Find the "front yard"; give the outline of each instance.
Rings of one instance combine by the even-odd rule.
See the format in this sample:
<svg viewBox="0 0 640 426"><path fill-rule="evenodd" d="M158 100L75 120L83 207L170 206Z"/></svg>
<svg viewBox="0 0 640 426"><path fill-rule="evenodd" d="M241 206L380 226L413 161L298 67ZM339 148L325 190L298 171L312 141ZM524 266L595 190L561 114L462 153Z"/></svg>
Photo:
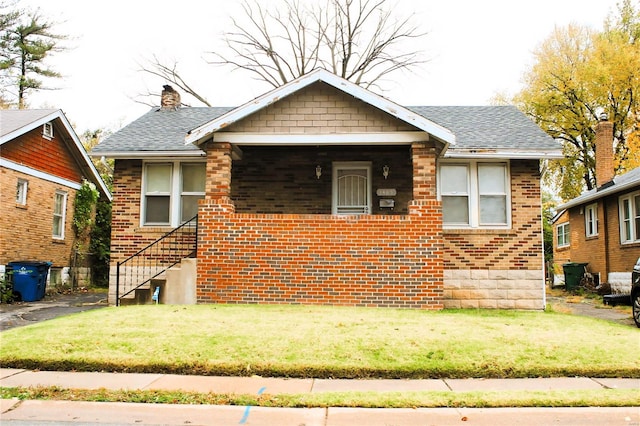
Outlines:
<svg viewBox="0 0 640 426"><path fill-rule="evenodd" d="M104 308L6 331L1 334L0 358L3 367L56 370L144 372L217 375L247 375L337 378L428 378L585 376L598 377L640 377L637 329L601 320L549 312L494 311L490 310L430 311L313 306L217 305L178 306L155 305Z"/></svg>

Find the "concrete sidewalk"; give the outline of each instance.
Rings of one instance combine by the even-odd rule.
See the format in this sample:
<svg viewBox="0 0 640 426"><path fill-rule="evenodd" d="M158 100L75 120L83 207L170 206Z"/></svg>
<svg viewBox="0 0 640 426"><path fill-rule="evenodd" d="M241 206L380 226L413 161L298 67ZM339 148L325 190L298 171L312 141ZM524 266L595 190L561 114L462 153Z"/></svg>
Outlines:
<svg viewBox="0 0 640 426"><path fill-rule="evenodd" d="M454 424L481 425L582 425L586 424L640 426L640 407L606 408L577 408L427 409L372 409L332 407L307 409L225 406L213 406L53 401L33 401L1 400L2 424L95 424L238 425L316 425L331 426L364 424L373 425L450 425ZM78 372L58 372L0 369L0 387L15 387L53 386L75 389L146 390L178 390L207 393L264 394L289 394L333 392L360 392L447 391L454 392L481 391L627 389L637 389L640 402L640 379L561 378L505 379L362 380L293 379L252 377L224 377Z"/></svg>

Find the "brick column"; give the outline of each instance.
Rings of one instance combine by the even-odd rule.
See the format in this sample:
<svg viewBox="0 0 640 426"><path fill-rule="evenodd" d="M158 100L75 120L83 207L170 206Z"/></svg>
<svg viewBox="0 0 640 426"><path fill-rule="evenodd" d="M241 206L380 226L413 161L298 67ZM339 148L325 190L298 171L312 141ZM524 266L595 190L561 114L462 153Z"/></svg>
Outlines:
<svg viewBox="0 0 640 426"><path fill-rule="evenodd" d="M436 195L436 151L434 147L427 146L426 143L418 142L411 145L413 168L413 201L430 199L435 201Z"/></svg>
<svg viewBox="0 0 640 426"><path fill-rule="evenodd" d="M231 152L231 143L221 143L209 142L206 148L207 157L206 172L206 199L216 199L226 197L230 197L231 187L231 169L232 165Z"/></svg>

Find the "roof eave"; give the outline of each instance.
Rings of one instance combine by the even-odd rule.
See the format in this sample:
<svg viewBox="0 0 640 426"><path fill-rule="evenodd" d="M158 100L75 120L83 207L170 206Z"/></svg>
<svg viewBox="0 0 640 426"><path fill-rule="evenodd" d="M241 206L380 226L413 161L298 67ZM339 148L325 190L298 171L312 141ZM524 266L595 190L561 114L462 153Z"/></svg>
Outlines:
<svg viewBox="0 0 640 426"><path fill-rule="evenodd" d="M475 158L482 159L502 159L506 158L513 159L559 159L563 158L561 151L556 149L546 150L519 150L495 148L496 149L460 149L453 147L448 150L444 156L444 158L450 158L471 159Z"/></svg>
<svg viewBox="0 0 640 426"><path fill-rule="evenodd" d="M97 152L93 151L89 154L91 157L98 158L128 159L151 159L179 157L183 158L194 157L205 157L206 153L202 150L180 151L168 151L111 151Z"/></svg>
<svg viewBox="0 0 640 426"><path fill-rule="evenodd" d="M24 126L4 135L0 137L0 145L15 139L20 136L24 134L57 118L61 118L63 115L61 110L56 110L36 120L29 123Z"/></svg>
<svg viewBox="0 0 640 426"><path fill-rule="evenodd" d="M612 195L629 189L637 188L640 184L640 180L634 180L634 181L623 183L625 184L615 184L608 188L598 191L592 193L584 196L580 196L561 205L557 207L558 210L567 209L595 201L606 196Z"/></svg>

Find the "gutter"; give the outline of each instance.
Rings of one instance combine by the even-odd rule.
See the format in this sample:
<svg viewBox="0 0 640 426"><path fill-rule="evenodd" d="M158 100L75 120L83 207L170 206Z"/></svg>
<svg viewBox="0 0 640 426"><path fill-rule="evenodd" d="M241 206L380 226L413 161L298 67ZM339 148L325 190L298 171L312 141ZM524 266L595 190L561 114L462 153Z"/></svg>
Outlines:
<svg viewBox="0 0 640 426"><path fill-rule="evenodd" d="M557 210L567 209L594 201L606 196L621 192L627 189L637 188L640 183L639 181L632 181L624 184L615 184L611 187L594 192L584 196L580 196L568 202L557 207Z"/></svg>
<svg viewBox="0 0 640 426"><path fill-rule="evenodd" d="M146 159L151 158L155 159L162 158L172 158L179 157L183 158L194 157L206 157L206 153L201 150L184 150L180 151L150 151L146 152L134 151L100 151L102 152L92 151L89 155L96 158L105 157L105 158L122 159Z"/></svg>

